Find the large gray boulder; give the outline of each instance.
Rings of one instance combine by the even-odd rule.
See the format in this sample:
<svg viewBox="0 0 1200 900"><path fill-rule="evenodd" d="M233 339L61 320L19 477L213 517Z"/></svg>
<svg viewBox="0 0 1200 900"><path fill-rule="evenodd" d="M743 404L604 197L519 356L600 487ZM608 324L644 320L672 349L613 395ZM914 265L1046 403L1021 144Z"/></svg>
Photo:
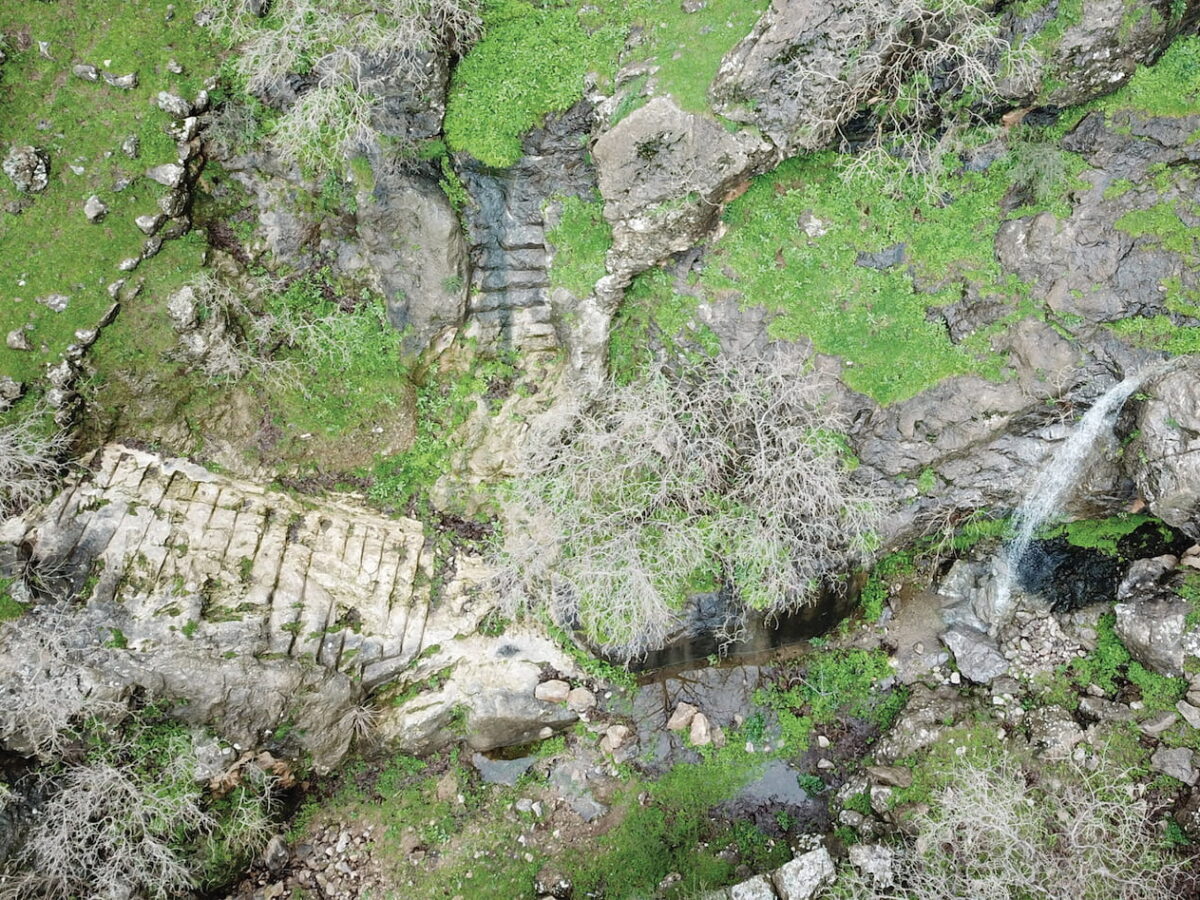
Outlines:
<svg viewBox="0 0 1200 900"><path fill-rule="evenodd" d="M716 119L685 112L669 97L658 97L629 115L598 139L593 149L606 219L613 225L613 246L608 255L608 267L619 291L637 273L665 259L671 254L692 247L711 231L723 205L775 154L771 144L747 133L730 134Z"/></svg>
<svg viewBox="0 0 1200 900"><path fill-rule="evenodd" d="M1152 512L1164 521L1194 537L1200 537L1200 361L1188 358L1148 387L1149 398L1141 406L1138 419L1138 437L1125 457L1132 463L1134 477Z"/></svg>
<svg viewBox="0 0 1200 900"><path fill-rule="evenodd" d="M442 189L422 178L401 175L378 177L372 190L361 198L357 218L358 243L373 277L386 299L389 318L394 326L402 332L404 352L414 359L430 349L447 347L463 323L466 310L469 270L467 247L457 215Z"/></svg>
<svg viewBox="0 0 1200 900"><path fill-rule="evenodd" d="M779 147L791 153L827 146L836 135L838 125L853 113L864 84L873 83L879 71L855 61L875 53L885 55L906 23L899 14L883 32L867 29L864 18L851 7L824 0L775 0L750 33L724 59L709 91L714 109L732 120L756 126Z"/></svg>
<svg viewBox="0 0 1200 900"><path fill-rule="evenodd" d="M1193 606L1182 598L1171 598L1118 604L1114 608L1116 618L1114 630L1134 658L1143 665L1162 675L1177 677L1185 674L1185 663L1189 656L1200 657L1200 628L1186 626Z"/></svg>

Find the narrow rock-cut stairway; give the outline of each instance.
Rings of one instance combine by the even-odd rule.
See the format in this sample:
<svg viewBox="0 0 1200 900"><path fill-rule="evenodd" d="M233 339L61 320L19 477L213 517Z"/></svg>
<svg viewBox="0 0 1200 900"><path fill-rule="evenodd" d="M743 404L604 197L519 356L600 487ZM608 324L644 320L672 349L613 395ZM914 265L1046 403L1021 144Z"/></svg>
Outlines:
<svg viewBox="0 0 1200 900"><path fill-rule="evenodd" d="M231 653L260 657L305 659L376 684L391 678L429 647L473 630L486 609L474 609L462 578L444 587L435 608L430 598L435 559L418 521L386 518L346 500L300 498L214 473L184 460L172 460L117 444L98 450L66 488L46 506L6 523L0 537L8 568L20 567L38 574L36 581L48 594L72 595L92 608L120 609L123 637L133 649L149 649L182 639Z"/></svg>

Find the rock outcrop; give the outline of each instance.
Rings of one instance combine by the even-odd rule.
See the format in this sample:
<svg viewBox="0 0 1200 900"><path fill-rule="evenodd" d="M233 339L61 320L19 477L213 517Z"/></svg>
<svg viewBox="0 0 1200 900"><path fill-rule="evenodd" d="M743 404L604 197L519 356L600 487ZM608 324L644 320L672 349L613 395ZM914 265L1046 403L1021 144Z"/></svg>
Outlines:
<svg viewBox="0 0 1200 900"><path fill-rule="evenodd" d="M1200 537L1200 362L1190 359L1154 382L1147 390L1150 398L1140 407L1137 436L1127 456L1140 491L1156 516L1194 537Z"/></svg>

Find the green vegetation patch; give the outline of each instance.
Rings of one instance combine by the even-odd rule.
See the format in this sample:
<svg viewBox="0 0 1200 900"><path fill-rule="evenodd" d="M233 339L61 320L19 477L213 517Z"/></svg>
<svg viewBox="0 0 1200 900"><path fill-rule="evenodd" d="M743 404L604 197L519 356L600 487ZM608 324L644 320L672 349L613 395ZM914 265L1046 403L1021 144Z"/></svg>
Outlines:
<svg viewBox="0 0 1200 900"><path fill-rule="evenodd" d="M631 8L646 37L646 43L636 51L639 56L652 57L658 69L654 76L657 95L670 94L682 109L700 113L709 112L707 91L724 57L742 38L746 37L768 5L767 0L707 0L697 12L684 12L682 3L650 0L632 0Z"/></svg>
<svg viewBox="0 0 1200 900"><path fill-rule="evenodd" d="M655 347L661 348L669 357L696 360L704 356L715 356L720 348L717 336L708 326L695 321L699 300L696 295L678 290L671 275L662 269L653 269L639 275L629 287L613 320L609 348L610 366L614 379L621 384L627 384L645 370L653 358Z"/></svg>
<svg viewBox="0 0 1200 900"><path fill-rule="evenodd" d="M457 448L453 437L483 397L497 400L514 378L517 369L509 359L476 359L464 370L433 371L425 376L425 381L416 388L416 430L411 445L401 453L378 459L372 468L360 473L373 479L369 494L371 500L388 508L405 509L444 474L449 472L453 455Z"/></svg>
<svg viewBox="0 0 1200 900"><path fill-rule="evenodd" d="M487 165L501 167L513 164L521 155L521 135L541 122L546 114L566 110L582 98L589 71L610 79L615 70L616 60L626 32L625 25L605 20L595 7L560 2L538 6L523 0L485 0L483 17L485 34L454 70L445 120L446 142L453 151L465 151Z"/></svg>
<svg viewBox="0 0 1200 900"><path fill-rule="evenodd" d="M1115 227L1135 237L1148 237L1160 243L1165 249L1173 251L1193 260L1200 254L1200 226L1190 225L1182 218L1180 205L1162 202L1143 210L1134 210L1124 214L1115 222ZM1200 220L1193 207L1190 218Z"/></svg>
<svg viewBox="0 0 1200 900"><path fill-rule="evenodd" d="M1112 112L1124 109L1129 109L1155 116L1186 116L1200 114L1200 35L1176 39L1153 66L1140 66L1128 83L1119 91L1100 101L1101 108Z"/></svg>
<svg viewBox="0 0 1200 900"><path fill-rule="evenodd" d="M1048 529L1038 535L1039 539L1051 539L1057 537L1065 537L1068 543L1075 547L1097 551L1106 555L1115 557L1120 555L1119 541L1147 524L1157 524L1163 540L1171 540L1171 530L1152 515L1123 513L1108 518L1078 520Z"/></svg>
<svg viewBox="0 0 1200 900"><path fill-rule="evenodd" d="M667 896L674 898L694 896L693 891L728 884L735 880L734 865L714 853L722 847L712 840L726 830L712 821L711 810L755 776L766 759L746 753L737 735L732 737L724 749L703 748L703 760L698 764L681 763L657 781L634 779L612 805L625 811L621 822L598 840L595 847L574 849L561 861L579 895L630 898L657 895L656 888L671 872L683 873L683 880L669 887Z"/></svg>
<svg viewBox="0 0 1200 900"><path fill-rule="evenodd" d="M27 609L26 605L19 602L12 597L10 589L14 579L8 578L0 578L0 622L13 620L21 617Z"/></svg>
<svg viewBox="0 0 1200 900"><path fill-rule="evenodd" d="M603 217L603 202L597 197L589 201L576 197L565 197L560 199L561 211L558 224L546 233L547 242L553 246L555 251L550 275L552 283L568 290L577 297L586 297L592 293L595 283L606 274L605 256L612 243L612 228Z"/></svg>
<svg viewBox="0 0 1200 900"><path fill-rule="evenodd" d="M9 59L0 68L0 156L13 144L42 147L50 157L50 184L42 194L18 195L7 176L0 175L0 209L21 202L29 204L18 216L0 211L0 258L6 262L0 277L0 333L27 326L32 351L13 351L0 343L0 370L20 380L33 379L74 340L74 330L93 327L111 301L104 287L119 277L118 262L140 254L145 237L134 224L135 216L157 212L157 200L165 189L143 176L147 168L177 160L174 140L163 130L172 120L152 102L160 90L193 98L217 67L220 54L206 31L191 22L201 5L190 0L176 0L174 16L168 20L166 0L127 0L118 4L95 0L7 4L3 27L13 38L5 48ZM139 85L128 91L73 76L72 65L86 63L117 76L137 72ZM100 224L90 224L83 214L84 201L95 193L110 209ZM65 312L54 312L35 300L58 293L70 298ZM133 134L140 142L140 158L131 160L121 150L122 141ZM148 277L160 265L157 257L143 264L134 277ZM182 75L166 70L171 58L181 64ZM48 42L51 60L39 54L39 41Z"/></svg>
<svg viewBox="0 0 1200 900"><path fill-rule="evenodd" d="M896 194L887 193L882 174L846 171L846 159L832 152L786 161L776 171L756 179L749 191L730 205L725 217L730 232L713 250L701 281L711 292L736 292L748 304L761 305L778 314L769 329L773 336L786 339L810 338L819 351L840 356L848 364L843 376L848 385L886 404L903 400L949 376L975 372L999 379L1004 361L986 344L992 330L984 330L955 346L942 325L928 319L927 308L959 300L964 277L1006 294L1020 293L1016 286L1003 285L991 245L1000 222L998 204L1008 186L1007 165L999 162L985 173L961 173L947 179L948 195L930 198L926 184L908 177ZM893 266L873 269L856 264L860 254L885 251L904 243ZM914 276L933 290L921 293L914 288Z"/></svg>
<svg viewBox="0 0 1200 900"><path fill-rule="evenodd" d="M891 675L891 667L886 652L851 649L819 651L808 656L795 668L785 671L776 685L755 691L755 705L776 711L788 753L799 753L808 749L811 733L815 728L849 716L868 720L882 730L888 727L905 703L907 696L901 689L881 694L876 688L877 683Z"/></svg>

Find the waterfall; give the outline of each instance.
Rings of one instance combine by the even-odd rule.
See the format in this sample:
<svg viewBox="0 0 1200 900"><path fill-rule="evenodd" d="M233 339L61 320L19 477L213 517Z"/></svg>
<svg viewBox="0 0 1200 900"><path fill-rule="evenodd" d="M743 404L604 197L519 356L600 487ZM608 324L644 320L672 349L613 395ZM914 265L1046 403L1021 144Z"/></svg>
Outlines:
<svg viewBox="0 0 1200 900"><path fill-rule="evenodd" d="M1127 399L1151 376L1165 371L1172 363L1149 366L1127 377L1100 397L1082 418L1068 439L1055 452L1049 464L1040 474L1014 515L1013 522L1015 534L1006 547L996 582L992 627L993 632L1006 620L1014 582L1035 533L1053 517L1078 481L1099 436L1110 429L1117 414Z"/></svg>

